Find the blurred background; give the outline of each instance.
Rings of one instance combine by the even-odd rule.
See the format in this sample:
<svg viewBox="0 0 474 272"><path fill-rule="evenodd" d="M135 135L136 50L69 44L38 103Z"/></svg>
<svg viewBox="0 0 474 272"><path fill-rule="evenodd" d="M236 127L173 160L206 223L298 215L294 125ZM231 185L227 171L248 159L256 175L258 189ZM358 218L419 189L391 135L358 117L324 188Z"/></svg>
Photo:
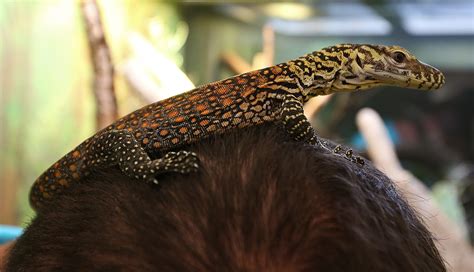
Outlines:
<svg viewBox="0 0 474 272"><path fill-rule="evenodd" d="M431 189L433 197L450 219L465 231L466 237L474 237L474 2L470 0L430 0L408 1L399 0L303 1L252 4L247 2L208 1L202 4L194 1L124 0L81 1L59 0L1 0L0 8L0 224L26 225L33 215L28 203L29 188L36 177L63 155L107 123L97 112L102 103L111 106L112 118L123 115L146 104L190 89L195 86L284 61L338 43L355 43L396 44L408 49L423 61L441 69L446 75L447 83L441 90L434 92L419 92L405 89L385 88L354 94L339 94L307 108L307 113L320 135L350 145L365 155L367 146L356 125L355 116L362 107L370 107L381 115L402 165ZM92 40L102 27L107 44L101 44L111 58L101 59ZM101 76L113 100L101 101L96 93ZM101 60L106 65L109 59L114 69L101 69ZM95 17L94 8L100 12Z"/></svg>

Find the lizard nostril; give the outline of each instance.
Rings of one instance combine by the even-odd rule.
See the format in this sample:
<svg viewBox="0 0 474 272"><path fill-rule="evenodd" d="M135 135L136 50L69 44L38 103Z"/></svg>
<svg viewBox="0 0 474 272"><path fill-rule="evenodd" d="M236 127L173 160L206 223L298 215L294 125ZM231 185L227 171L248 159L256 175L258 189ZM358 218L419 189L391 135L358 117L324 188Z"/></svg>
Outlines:
<svg viewBox="0 0 474 272"><path fill-rule="evenodd" d="M363 67L362 62L359 56L357 54L356 58L356 62L359 66L360 67L362 68Z"/></svg>

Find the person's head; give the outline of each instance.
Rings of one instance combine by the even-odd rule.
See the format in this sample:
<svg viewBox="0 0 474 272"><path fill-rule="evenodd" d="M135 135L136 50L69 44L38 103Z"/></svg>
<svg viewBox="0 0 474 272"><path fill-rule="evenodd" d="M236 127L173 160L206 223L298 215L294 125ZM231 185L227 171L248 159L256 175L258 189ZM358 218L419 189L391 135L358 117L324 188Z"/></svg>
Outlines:
<svg viewBox="0 0 474 272"><path fill-rule="evenodd" d="M384 174L378 171L368 162L362 167L345 159L304 144L292 141L276 126L262 126L208 139L187 148L198 153L200 161L200 170L197 174L160 176L158 186L143 183L124 176L115 168L95 173L54 201L38 215L12 249L6 266L8 271L48 271L57 269L67 271L326 271L445 271L444 265L430 234Z"/></svg>

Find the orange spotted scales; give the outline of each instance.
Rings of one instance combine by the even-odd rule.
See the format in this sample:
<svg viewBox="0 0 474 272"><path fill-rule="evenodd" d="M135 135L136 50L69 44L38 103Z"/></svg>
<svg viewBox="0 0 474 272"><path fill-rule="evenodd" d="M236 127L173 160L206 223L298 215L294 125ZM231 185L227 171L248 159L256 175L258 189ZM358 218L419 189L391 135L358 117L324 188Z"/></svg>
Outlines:
<svg viewBox="0 0 474 272"><path fill-rule="evenodd" d="M362 90L383 85L387 85L426 90L437 89L444 84L444 76L440 71L419 61L405 49L397 46L365 45L357 44L341 44L313 52L297 59L259 70L246 73L198 87L190 91L149 105L130 113L86 140L44 172L34 183L30 195L30 202L37 211L51 199L68 188L95 169L117 165L124 174L136 179L152 183L159 174L168 172L189 173L199 169L197 155L180 149L184 145L190 144L214 134L220 134L235 129L258 125L267 122L279 122L293 139L324 148L303 112L303 104L312 97L331 93ZM350 149L343 156L358 162L363 162L359 157L353 157ZM340 153L341 148L337 147L333 153Z"/></svg>

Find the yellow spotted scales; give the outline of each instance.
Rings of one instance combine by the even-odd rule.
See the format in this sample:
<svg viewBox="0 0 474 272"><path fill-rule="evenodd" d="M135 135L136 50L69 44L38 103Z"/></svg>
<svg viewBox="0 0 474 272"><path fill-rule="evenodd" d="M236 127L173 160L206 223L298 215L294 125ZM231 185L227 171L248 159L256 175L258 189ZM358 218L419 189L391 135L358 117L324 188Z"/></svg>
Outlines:
<svg viewBox="0 0 474 272"><path fill-rule="evenodd" d="M220 134L234 129L257 125L267 122L280 122L291 137L296 140L323 147L313 129L303 113L303 104L312 97L338 92L362 90L382 85L397 86L425 90L437 89L444 84L444 77L440 71L419 61L405 49L397 46L363 45L357 44L342 44L323 49L293 60L270 67L246 73L196 88L190 91L146 106L125 116L86 140L44 172L34 183L30 195L30 202L37 211L51 199L95 169L116 165L128 176L148 182L156 182L156 175L168 172L188 173L198 170L198 162L196 154L182 150L178 151L181 146L195 142L214 134ZM359 157L353 157L349 149L343 156L360 163L364 162ZM341 148L337 147L333 153L341 153Z"/></svg>

